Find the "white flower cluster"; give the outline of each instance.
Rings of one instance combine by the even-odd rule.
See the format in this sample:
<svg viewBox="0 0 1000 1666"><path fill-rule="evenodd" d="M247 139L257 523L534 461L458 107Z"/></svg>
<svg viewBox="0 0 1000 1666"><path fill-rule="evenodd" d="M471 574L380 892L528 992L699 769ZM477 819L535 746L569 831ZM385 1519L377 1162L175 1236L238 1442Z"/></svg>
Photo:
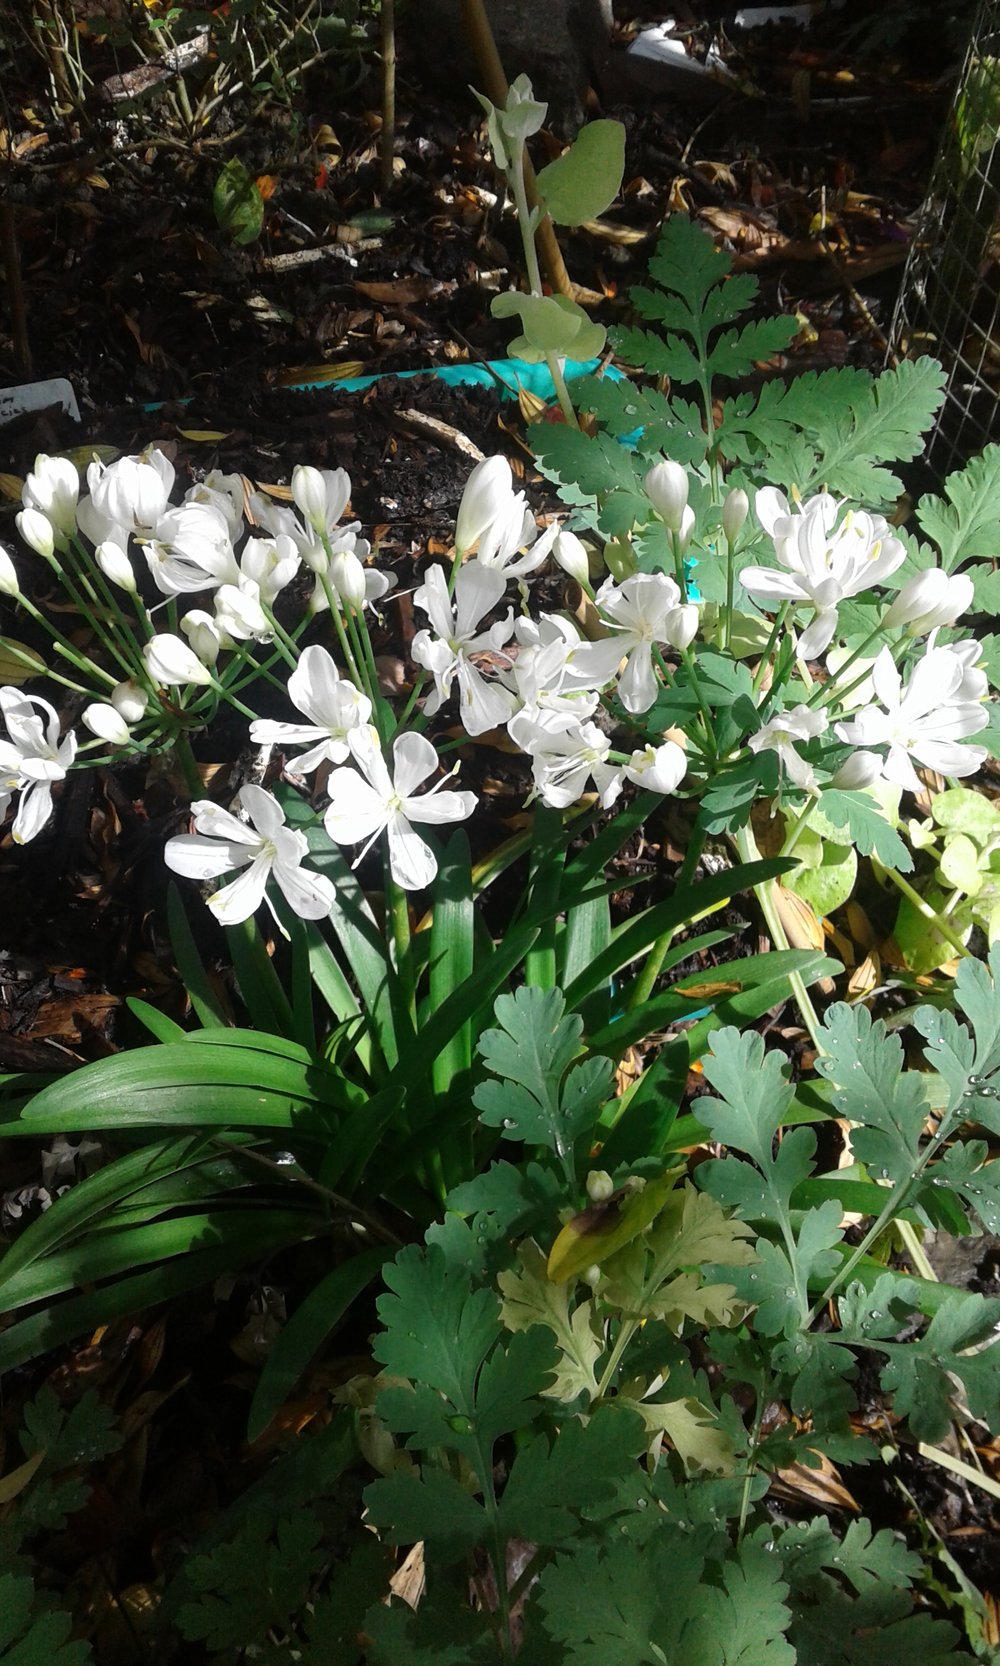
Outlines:
<svg viewBox="0 0 1000 1666"><path fill-rule="evenodd" d="M83 723L97 739L121 748L163 707L162 689L179 702L232 693L218 666L220 653L271 643L292 667L286 686L297 720L251 719L253 742L290 749L289 769L299 775L325 772L324 828L333 842L367 848L384 834L393 878L402 888L423 888L434 878L437 858L416 827L465 820L476 807L473 793L448 788L435 748L421 728L453 698L468 736L501 730L530 758L534 797L561 810L593 790L604 808L613 804L627 781L664 794L676 790L689 770L686 748L666 736L617 753L601 713L613 695L630 720L645 718L674 676L665 656L684 662L693 682L700 609L688 596L681 563L694 529L685 470L665 460L645 477L649 502L669 533L678 577L619 568L593 592L586 547L566 529L539 530L504 458L486 458L470 475L457 518L455 566L431 565L412 599L428 623L415 634L411 656L430 686L419 685L399 727L379 693L363 612L396 582L366 562L371 550L356 524L340 525L352 488L344 470L294 469L289 509L255 494L246 503L257 530L246 536L243 477L214 473L173 505L174 468L158 450L89 467L84 497L75 468L65 460L39 457L25 484L18 526L26 543L57 569L85 536L102 579L128 593L146 632L135 666L109 690L82 710ZM970 581L931 569L905 583L879 622L880 631L906 634L857 669L870 675L865 692L831 706L813 699L776 713L745 741L751 752L775 751L787 778L801 789L819 791L814 769L799 750L828 732L857 751L833 778L836 785L860 787L884 779L915 790L914 762L954 777L973 773L986 753L964 743L988 722L975 642L936 646L936 634L970 603ZM837 633L839 603L891 577L906 553L880 516L851 512L826 493L794 505L768 487L757 494L756 517L773 544L776 566L744 568L742 586L766 608L812 609L797 646L799 661L825 653ZM263 787L246 786L237 817L205 798L192 804L195 831L169 840L165 859L176 872L198 879L237 878L214 892L209 904L224 923L243 921L266 897L270 878L301 918L321 918L334 902L331 881L306 867L307 841ZM47 700L4 687L0 692L0 811L19 793L12 835L21 843L38 833L51 809L51 788L77 759L78 745ZM552 556L592 597L601 632L588 638L562 613L527 614L524 580ZM311 612L332 609L341 663L319 643L301 650L274 619L274 600L304 566L314 577ZM137 559L171 609L182 595L212 599L181 616L178 630L156 631L138 596ZM732 549L750 508L743 491L734 491L723 509L723 531ZM0 591L21 599L14 563L0 550ZM896 660L910 654L909 637L931 634L905 681ZM832 680L860 659L834 647L828 663ZM523 607L518 617L506 594L516 580Z"/></svg>

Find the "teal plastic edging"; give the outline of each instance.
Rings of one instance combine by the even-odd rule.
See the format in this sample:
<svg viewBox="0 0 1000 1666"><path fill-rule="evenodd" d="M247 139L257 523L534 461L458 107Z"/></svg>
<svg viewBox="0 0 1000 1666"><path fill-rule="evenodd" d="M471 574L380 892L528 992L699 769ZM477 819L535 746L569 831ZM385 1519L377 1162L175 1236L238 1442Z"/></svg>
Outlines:
<svg viewBox="0 0 1000 1666"><path fill-rule="evenodd" d="M555 397L555 389L547 364L529 362L518 359L506 359L483 364L463 363L401 372L388 370L351 378L302 382L289 385L289 391L361 391L386 378L401 380L427 375L451 385L490 386L500 383L505 397L516 398L520 387L539 398L548 399ZM596 372L603 361L593 359L586 361L563 361L563 373L568 382ZM610 380L625 380L624 373L613 366L605 365L603 374Z"/></svg>

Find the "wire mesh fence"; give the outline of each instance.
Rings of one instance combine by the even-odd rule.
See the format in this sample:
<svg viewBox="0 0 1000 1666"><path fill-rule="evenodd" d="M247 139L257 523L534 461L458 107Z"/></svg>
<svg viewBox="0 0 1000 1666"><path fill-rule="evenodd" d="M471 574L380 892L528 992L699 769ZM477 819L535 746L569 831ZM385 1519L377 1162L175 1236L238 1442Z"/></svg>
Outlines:
<svg viewBox="0 0 1000 1666"><path fill-rule="evenodd" d="M980 0L970 42L911 249L890 332L891 351L898 358L931 353L942 361L948 377L944 404L926 454L934 470L943 477L991 441L1000 441L1000 0Z"/></svg>

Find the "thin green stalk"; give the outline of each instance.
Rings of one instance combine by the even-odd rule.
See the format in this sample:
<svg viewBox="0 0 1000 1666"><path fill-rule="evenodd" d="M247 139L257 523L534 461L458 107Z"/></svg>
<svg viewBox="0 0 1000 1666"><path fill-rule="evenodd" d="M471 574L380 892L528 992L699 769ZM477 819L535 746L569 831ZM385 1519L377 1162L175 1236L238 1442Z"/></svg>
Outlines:
<svg viewBox="0 0 1000 1666"><path fill-rule="evenodd" d="M945 918L928 903L904 877L893 869L885 869L885 873L896 887L918 911L956 951L962 958L974 958L966 945Z"/></svg>
<svg viewBox="0 0 1000 1666"><path fill-rule="evenodd" d="M19 593L18 600L20 604L29 615L51 638L58 652L72 663L84 674L99 678L113 687L120 680L95 664L89 657L80 653L74 646L24 595Z"/></svg>
<svg viewBox="0 0 1000 1666"><path fill-rule="evenodd" d="M681 656L689 677L693 691L697 699L708 739L714 755L718 755L718 746L710 709L700 684L695 667L695 661L691 649L687 647L680 650Z"/></svg>
<svg viewBox="0 0 1000 1666"><path fill-rule="evenodd" d="M357 687L363 689L364 684L346 635L340 609L340 600L327 573L323 573L321 577L339 644L349 674Z"/></svg>
<svg viewBox="0 0 1000 1666"><path fill-rule="evenodd" d="M507 177L513 194L516 214L521 235L529 286L532 295L540 297L544 294L535 239L536 218L529 209L524 179L524 141L512 155ZM546 361L563 415L568 426L578 429L579 425L557 355L553 352L546 352Z"/></svg>
<svg viewBox="0 0 1000 1666"><path fill-rule="evenodd" d="M664 961L672 945L677 928L673 928L655 941L648 953L642 969L637 976L628 1001L629 1011L640 1007L650 998ZM705 835L701 828L695 827L676 884L676 890L679 894L690 882L704 847Z"/></svg>
<svg viewBox="0 0 1000 1666"><path fill-rule="evenodd" d="M680 592L681 603L686 604L688 600L687 579L684 558L680 543L680 534L672 529L669 534L675 569L675 576Z"/></svg>
<svg viewBox="0 0 1000 1666"><path fill-rule="evenodd" d="M806 706L822 705L831 700L838 691L843 695L848 693L866 679L871 674L868 669L846 689L839 688L842 679L847 671L861 658L876 639L881 635L882 628L880 624L872 630L838 670L836 674L825 683L817 686L813 694L806 702Z"/></svg>
<svg viewBox="0 0 1000 1666"><path fill-rule="evenodd" d="M821 1041L821 1023L801 974L792 971L789 975L789 983L809 1035L818 1053L825 1054L827 1050ZM790 945L775 903L772 888L774 881L755 885L754 890L775 948L788 951ZM760 860L760 853L751 829L746 827L736 831L731 837L741 859L746 862Z"/></svg>
<svg viewBox="0 0 1000 1666"><path fill-rule="evenodd" d="M779 854L782 858L792 854L802 835L808 828L811 817L818 807L818 796L811 796L786 837Z"/></svg>
<svg viewBox="0 0 1000 1666"><path fill-rule="evenodd" d="M771 654L791 609L791 603L786 602L782 604L777 614L769 637L759 661L757 669L753 676L752 689L755 694L759 691L769 666Z"/></svg>

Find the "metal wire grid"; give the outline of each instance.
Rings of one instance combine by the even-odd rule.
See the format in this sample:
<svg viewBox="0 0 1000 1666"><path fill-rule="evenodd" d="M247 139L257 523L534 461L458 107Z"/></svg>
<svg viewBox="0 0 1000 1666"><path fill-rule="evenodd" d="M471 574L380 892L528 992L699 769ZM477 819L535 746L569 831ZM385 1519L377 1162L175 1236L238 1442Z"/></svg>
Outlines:
<svg viewBox="0 0 1000 1666"><path fill-rule="evenodd" d="M942 410L927 445L926 459L942 477L1000 435L1000 0L982 0L903 278L890 333L890 357L914 357L929 353L941 359L948 377Z"/></svg>

